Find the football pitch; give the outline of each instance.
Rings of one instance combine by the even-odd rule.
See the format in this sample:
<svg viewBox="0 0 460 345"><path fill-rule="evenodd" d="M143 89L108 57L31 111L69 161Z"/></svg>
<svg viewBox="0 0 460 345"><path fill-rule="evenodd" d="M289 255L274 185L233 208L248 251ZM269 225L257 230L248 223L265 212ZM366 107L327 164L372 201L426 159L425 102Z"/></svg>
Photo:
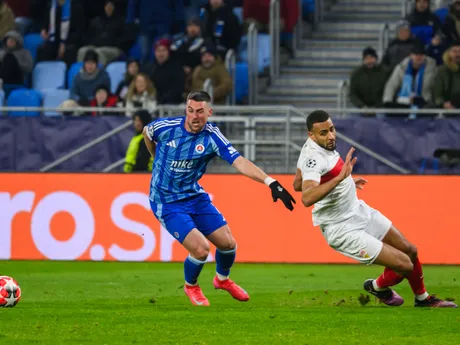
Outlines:
<svg viewBox="0 0 460 345"><path fill-rule="evenodd" d="M382 268L356 265L290 265L236 264L231 277L248 291L252 299L245 303L233 300L227 292L214 290L212 283L215 266L212 262L206 265L200 278L200 284L211 303L211 307L193 307L183 293L182 264L160 263L45 262L22 262L0 261L0 274L15 277L22 288L22 299L16 307L0 309L0 344L89 344L93 345L142 344L340 344L398 344L437 345L460 344L460 309L422 309L413 307L413 296L406 280L395 289L406 299L402 307L388 307L380 304L373 298L364 306L358 301L365 278L377 277ZM460 299L460 267L448 266L425 266L425 281L429 292L436 293L438 297Z"/></svg>

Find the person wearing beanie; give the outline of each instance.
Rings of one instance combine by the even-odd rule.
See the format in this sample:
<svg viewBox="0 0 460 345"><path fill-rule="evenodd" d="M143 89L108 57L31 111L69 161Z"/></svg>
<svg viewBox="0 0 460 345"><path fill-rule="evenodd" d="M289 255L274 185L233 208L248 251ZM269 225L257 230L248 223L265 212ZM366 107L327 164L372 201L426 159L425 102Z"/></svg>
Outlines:
<svg viewBox="0 0 460 345"><path fill-rule="evenodd" d="M414 6L413 11L405 18L411 26L411 30L415 33L415 36L425 44L427 44L431 41L435 34L442 30L442 25L440 19L431 11L430 6L430 0L416 0Z"/></svg>
<svg viewBox="0 0 460 345"><path fill-rule="evenodd" d="M388 46L387 50L382 60L382 64L386 66L391 70L404 59L409 56L411 51L413 47L417 41L412 37L410 23L405 20L400 20L397 24L395 29L397 36Z"/></svg>
<svg viewBox="0 0 460 345"><path fill-rule="evenodd" d="M460 41L454 41L450 49L445 52L444 57L444 65L440 67L436 76L433 89L434 101L437 107L445 109L460 109Z"/></svg>
<svg viewBox="0 0 460 345"><path fill-rule="evenodd" d="M134 136L131 140L126 153L125 160L124 171L125 173L138 172L152 172L153 159L148 150L143 137L143 128L149 124L152 120L152 119L148 111L144 110L138 110L133 116L133 126L136 134Z"/></svg>
<svg viewBox="0 0 460 345"><path fill-rule="evenodd" d="M75 76L70 93L70 98L82 106L88 106L90 102L94 97L97 88L104 84L110 90L110 79L106 71L98 67L99 58L97 54L94 50L90 50L85 53L83 66L79 73Z"/></svg>
<svg viewBox="0 0 460 345"><path fill-rule="evenodd" d="M157 91L157 100L158 104L179 104L183 102L183 95L185 83L185 74L182 65L170 57L170 50L171 42L166 39L160 39L155 44L155 51L156 65L150 73L152 81Z"/></svg>
<svg viewBox="0 0 460 345"><path fill-rule="evenodd" d="M232 81L231 77L218 53L218 50L212 44L208 44L201 49L201 64L197 67L193 73L192 78L191 92L199 91L203 90L205 81L211 79L213 90L212 98L213 104L222 105L226 103L226 99L232 90Z"/></svg>
<svg viewBox="0 0 460 345"><path fill-rule="evenodd" d="M110 88L106 87L108 86L103 84L96 88L96 92L95 93L94 98L90 103L90 107L111 108L117 106L118 97L112 94L111 93ZM114 115L114 113L109 113L101 111L96 111L92 113L93 116L100 115Z"/></svg>
<svg viewBox="0 0 460 345"><path fill-rule="evenodd" d="M129 58L126 63L126 71L123 80L119 84L116 91L116 94L124 107L126 99L128 92L129 87L133 79L136 77L140 70L140 66L139 61L133 58Z"/></svg>
<svg viewBox="0 0 460 345"><path fill-rule="evenodd" d="M422 43L418 43L411 48L410 56L406 58L399 64L395 68L385 87L383 101L386 106L395 107L404 107L417 109L433 104L433 99L432 95L434 80L437 70L436 61L430 58L425 55L424 47Z"/></svg>
<svg viewBox="0 0 460 345"><path fill-rule="evenodd" d="M378 64L378 58L376 50L372 47L368 47L363 50L363 63L352 72L350 79L350 99L353 105L358 108L377 108L381 106L382 97L386 81L389 75L388 69L383 66Z"/></svg>

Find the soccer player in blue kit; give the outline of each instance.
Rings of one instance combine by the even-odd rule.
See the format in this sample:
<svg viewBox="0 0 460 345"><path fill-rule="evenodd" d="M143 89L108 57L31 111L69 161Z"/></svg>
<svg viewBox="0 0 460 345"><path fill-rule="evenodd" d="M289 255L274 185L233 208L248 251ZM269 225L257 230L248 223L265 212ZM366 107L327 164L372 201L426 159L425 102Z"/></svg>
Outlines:
<svg viewBox="0 0 460 345"><path fill-rule="evenodd" d="M184 263L184 273L185 279L184 290L193 305L208 306L209 302L197 282L210 250L208 240L216 246L215 260L216 264L216 275L213 281L214 288L228 291L232 297L240 301L250 300L248 293L228 278L235 259L237 244L224 217L211 202L209 196L198 183L205 171L207 165L214 157L219 156L237 169L242 174L258 182L268 184L274 201L280 199L289 210L293 210L294 199L285 188L238 152L224 136L216 126L207 122L213 111L210 105L210 97L204 90L187 95L186 116L171 118L161 118L144 127L144 137L147 147L154 158L154 162L150 190L150 202L153 213L165 229L187 249L189 254Z"/></svg>

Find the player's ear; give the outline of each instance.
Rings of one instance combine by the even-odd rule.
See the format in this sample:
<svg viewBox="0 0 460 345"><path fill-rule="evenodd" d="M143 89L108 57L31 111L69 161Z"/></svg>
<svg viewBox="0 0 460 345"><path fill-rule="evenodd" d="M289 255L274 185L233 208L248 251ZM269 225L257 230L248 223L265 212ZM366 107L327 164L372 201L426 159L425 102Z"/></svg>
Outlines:
<svg viewBox="0 0 460 345"><path fill-rule="evenodd" d="M209 105L208 104L209 108L209 115L210 117L213 113L213 110L211 106Z"/></svg>

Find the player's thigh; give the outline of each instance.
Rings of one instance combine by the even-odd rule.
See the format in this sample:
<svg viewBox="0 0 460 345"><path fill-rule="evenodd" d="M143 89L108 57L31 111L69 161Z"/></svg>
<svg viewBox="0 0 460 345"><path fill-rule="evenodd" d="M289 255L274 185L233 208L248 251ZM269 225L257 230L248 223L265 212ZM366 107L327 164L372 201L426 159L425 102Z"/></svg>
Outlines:
<svg viewBox="0 0 460 345"><path fill-rule="evenodd" d="M200 232L207 237L208 237L216 231L226 226L227 224L226 220L217 208L212 204L210 199L207 194L203 194L198 197L195 201L192 206L192 218Z"/></svg>
<svg viewBox="0 0 460 345"><path fill-rule="evenodd" d="M218 249L225 250L231 250L235 248L236 246L236 242L234 238L228 225L225 225L220 228L214 231L209 235L207 237L208 240L215 245Z"/></svg>
<svg viewBox="0 0 460 345"><path fill-rule="evenodd" d="M405 238L405 237L393 224L390 229L386 235L383 239L383 242L388 245L406 254L414 261L417 257L417 248Z"/></svg>
<svg viewBox="0 0 460 345"><path fill-rule="evenodd" d="M411 273L413 269L413 264L408 255L397 249L387 244L382 243L382 248L374 263L386 267L390 268L396 272L403 275Z"/></svg>

